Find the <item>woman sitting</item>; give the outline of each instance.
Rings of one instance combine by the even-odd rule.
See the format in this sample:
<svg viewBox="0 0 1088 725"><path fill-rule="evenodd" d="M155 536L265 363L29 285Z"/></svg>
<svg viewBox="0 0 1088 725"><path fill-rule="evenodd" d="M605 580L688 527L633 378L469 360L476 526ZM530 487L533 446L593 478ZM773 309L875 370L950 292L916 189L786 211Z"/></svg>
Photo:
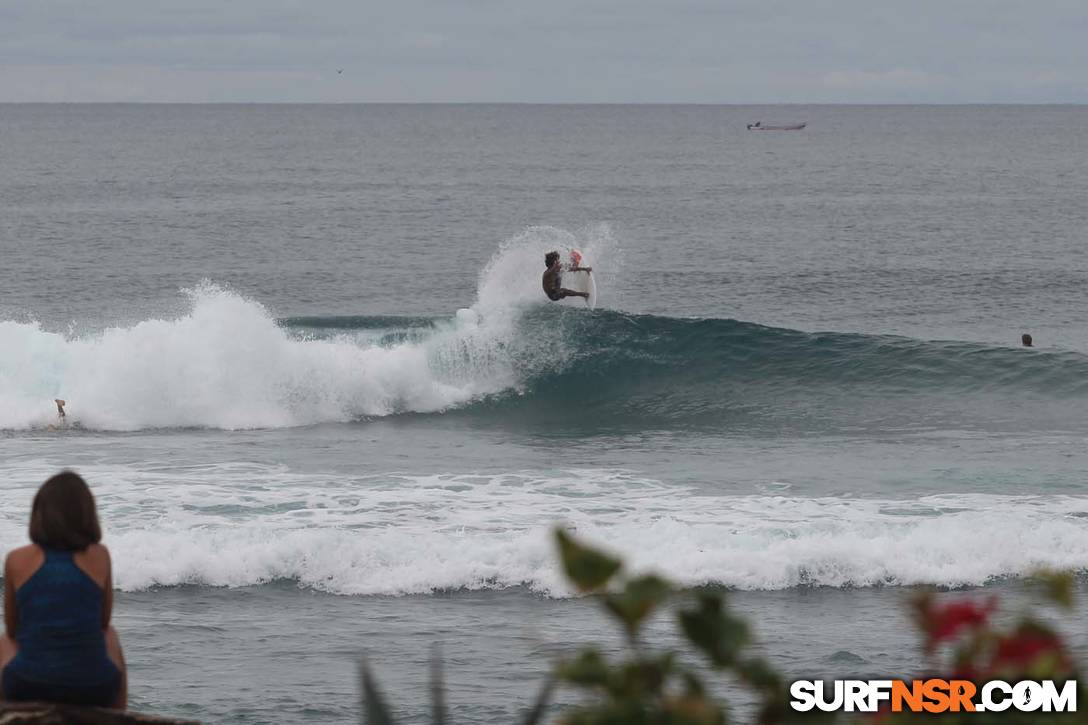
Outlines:
<svg viewBox="0 0 1088 725"><path fill-rule="evenodd" d="M4 700L35 701L125 708L127 703L127 676L119 639L110 623L113 598L110 555L106 547L100 544L101 532L93 496L82 477L66 470L45 482L34 497L28 532L32 543L9 552L4 567L4 621L7 634L0 638L0 696Z"/></svg>

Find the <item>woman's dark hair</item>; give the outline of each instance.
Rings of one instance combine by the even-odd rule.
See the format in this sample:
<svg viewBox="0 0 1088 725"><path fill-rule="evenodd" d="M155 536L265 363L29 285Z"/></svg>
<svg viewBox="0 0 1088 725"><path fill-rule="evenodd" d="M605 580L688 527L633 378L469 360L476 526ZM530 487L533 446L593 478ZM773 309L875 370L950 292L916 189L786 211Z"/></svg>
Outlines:
<svg viewBox="0 0 1088 725"><path fill-rule="evenodd" d="M57 550L80 551L101 540L101 531L93 495L84 480L75 472L63 471L49 479L40 487L33 500L29 526L29 534L31 541L43 547Z"/></svg>
<svg viewBox="0 0 1088 725"><path fill-rule="evenodd" d="M556 251L552 251L545 255L545 267L551 267L555 260L559 258L560 254Z"/></svg>

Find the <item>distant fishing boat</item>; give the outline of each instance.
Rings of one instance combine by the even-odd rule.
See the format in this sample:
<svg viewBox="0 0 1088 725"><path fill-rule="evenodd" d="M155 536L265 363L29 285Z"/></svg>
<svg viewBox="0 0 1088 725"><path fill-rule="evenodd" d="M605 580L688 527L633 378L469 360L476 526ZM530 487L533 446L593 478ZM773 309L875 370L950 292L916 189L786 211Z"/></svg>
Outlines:
<svg viewBox="0 0 1088 725"><path fill-rule="evenodd" d="M801 130L805 128L807 123L803 122L799 124L783 125L764 125L760 122L756 122L755 124L747 124L747 130L766 131L784 131Z"/></svg>

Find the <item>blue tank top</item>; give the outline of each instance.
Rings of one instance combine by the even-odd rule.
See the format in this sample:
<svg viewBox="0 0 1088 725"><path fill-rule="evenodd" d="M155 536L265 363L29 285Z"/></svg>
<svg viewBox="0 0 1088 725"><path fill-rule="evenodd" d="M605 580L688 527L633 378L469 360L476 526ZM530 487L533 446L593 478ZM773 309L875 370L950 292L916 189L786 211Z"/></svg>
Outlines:
<svg viewBox="0 0 1088 725"><path fill-rule="evenodd" d="M107 682L117 676L117 669L107 657L102 621L103 592L97 583L73 561L73 552L52 550L42 547L45 557L44 563L15 593L18 615L16 639L19 646L18 654L7 666L25 678L36 682L62 685L93 685Z"/></svg>

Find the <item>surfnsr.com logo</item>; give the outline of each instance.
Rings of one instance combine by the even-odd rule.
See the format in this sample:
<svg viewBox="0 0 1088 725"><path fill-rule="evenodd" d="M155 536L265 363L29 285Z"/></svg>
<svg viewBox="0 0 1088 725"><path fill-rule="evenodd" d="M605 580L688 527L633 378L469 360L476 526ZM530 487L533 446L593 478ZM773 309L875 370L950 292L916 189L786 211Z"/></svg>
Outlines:
<svg viewBox="0 0 1088 725"><path fill-rule="evenodd" d="M928 679L908 681L898 680L837 680L827 683L817 680L799 680L792 683L790 691L792 709L801 713L814 710L871 713L880 711L926 713L969 712L1077 712L1077 682L1073 680L1060 682L1051 680L1010 682L994 680L978 684L965 680Z"/></svg>

